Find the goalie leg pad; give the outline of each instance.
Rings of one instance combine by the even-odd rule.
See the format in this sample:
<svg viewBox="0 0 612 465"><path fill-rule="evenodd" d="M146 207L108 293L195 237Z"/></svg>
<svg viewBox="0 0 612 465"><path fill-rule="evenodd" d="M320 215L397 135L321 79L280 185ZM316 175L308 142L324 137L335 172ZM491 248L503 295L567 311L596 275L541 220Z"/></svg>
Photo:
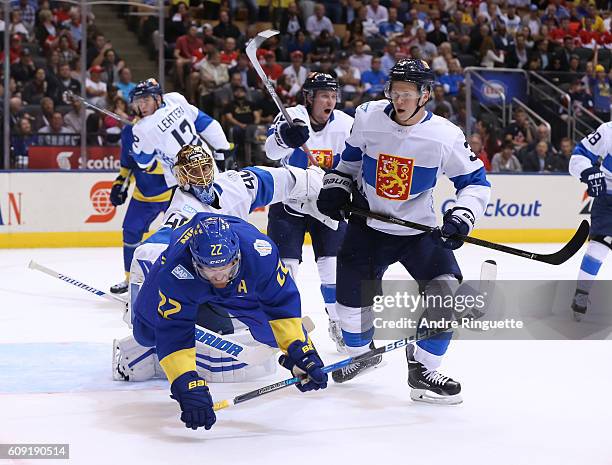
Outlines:
<svg viewBox="0 0 612 465"><path fill-rule="evenodd" d="M164 378L165 375L159 364L155 349L154 347L145 347L140 345L132 335L125 338L113 341L113 379L117 380L134 382L145 381L154 378Z"/></svg>

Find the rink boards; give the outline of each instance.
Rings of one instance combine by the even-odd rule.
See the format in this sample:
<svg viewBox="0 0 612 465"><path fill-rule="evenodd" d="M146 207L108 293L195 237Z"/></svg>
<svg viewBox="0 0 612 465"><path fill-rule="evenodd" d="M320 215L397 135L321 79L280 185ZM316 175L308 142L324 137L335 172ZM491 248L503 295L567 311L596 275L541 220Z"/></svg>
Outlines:
<svg viewBox="0 0 612 465"><path fill-rule="evenodd" d="M121 227L127 204L116 208L109 202L109 193L117 172L83 172L68 171L64 172L0 172L0 248L40 247L121 246ZM478 223L474 236L498 242L564 242L571 236L582 219L588 218L591 201L586 195L583 185L569 175L498 175L487 176L492 185L492 195L484 217ZM443 211L451 207L454 199L454 186L445 178L441 178L434 194L434 207L440 220ZM267 223L267 213L264 209L251 213L251 221L264 231Z"/></svg>

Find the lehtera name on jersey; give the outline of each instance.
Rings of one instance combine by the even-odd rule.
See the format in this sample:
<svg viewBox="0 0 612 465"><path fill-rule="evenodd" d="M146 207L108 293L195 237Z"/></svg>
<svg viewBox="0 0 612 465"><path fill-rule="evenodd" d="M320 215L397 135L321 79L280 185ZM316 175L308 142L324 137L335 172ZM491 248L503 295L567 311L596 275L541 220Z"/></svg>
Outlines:
<svg viewBox="0 0 612 465"><path fill-rule="evenodd" d="M183 107L178 106L167 116L158 123L157 126L160 131L163 132L171 127L173 123L177 121L177 120L186 113Z"/></svg>

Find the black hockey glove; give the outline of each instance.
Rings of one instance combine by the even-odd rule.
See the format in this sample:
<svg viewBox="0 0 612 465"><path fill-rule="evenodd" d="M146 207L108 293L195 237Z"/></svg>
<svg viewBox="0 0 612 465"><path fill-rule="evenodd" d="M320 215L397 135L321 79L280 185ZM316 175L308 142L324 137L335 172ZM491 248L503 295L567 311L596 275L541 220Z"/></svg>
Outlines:
<svg viewBox="0 0 612 465"><path fill-rule="evenodd" d="M275 134L276 140L279 145L294 148L301 147L309 138L309 131L308 127L304 121L297 119L293 119L293 126L291 126L285 121L279 121L275 129Z"/></svg>
<svg viewBox="0 0 612 465"><path fill-rule="evenodd" d="M604 173L597 167L593 166L593 167L586 169L582 171L580 179L582 182L587 184L587 192L589 196L593 197L597 197L606 193L607 185Z"/></svg>
<svg viewBox="0 0 612 465"><path fill-rule="evenodd" d="M297 340L289 345L286 355L282 354L278 362L284 367L291 371L294 376L308 375L302 382L295 386L302 392L313 390L325 389L327 387L328 375L322 371L324 365L311 341L305 342Z"/></svg>
<svg viewBox="0 0 612 465"><path fill-rule="evenodd" d="M170 397L178 401L182 412L181 419L187 427L195 430L199 427L203 427L208 431L216 421L216 416L213 407L213 401L208 388L204 379L200 378L196 371L190 371L183 374L174 380L171 386L172 395Z"/></svg>
<svg viewBox="0 0 612 465"><path fill-rule="evenodd" d="M346 174L336 170L332 170L323 176L323 185L319 193L317 201L317 208L323 214L337 221L342 221L346 217L345 208L350 204L353 182L352 177Z"/></svg>
<svg viewBox="0 0 612 465"><path fill-rule="evenodd" d="M113 183L110 194L110 200L113 206L117 206L122 205L126 201L128 193L127 187L124 191L123 187L125 180L124 176L119 175Z"/></svg>
<svg viewBox="0 0 612 465"><path fill-rule="evenodd" d="M444 215L443 220L443 224L440 228L436 228L432 233L442 247L453 250L457 249L463 245L465 242L456 236L467 236L470 232L475 222L474 216L470 210L460 207L447 211Z"/></svg>

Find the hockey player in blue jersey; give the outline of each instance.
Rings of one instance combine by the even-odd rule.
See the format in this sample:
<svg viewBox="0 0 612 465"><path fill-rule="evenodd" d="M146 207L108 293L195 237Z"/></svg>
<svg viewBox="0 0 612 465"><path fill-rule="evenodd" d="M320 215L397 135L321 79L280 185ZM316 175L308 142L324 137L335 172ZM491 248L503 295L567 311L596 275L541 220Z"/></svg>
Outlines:
<svg viewBox="0 0 612 465"><path fill-rule="evenodd" d="M313 71L307 77L302 89L304 104L288 108L287 113L298 123L292 126L287 123L280 112L276 118L275 123L269 131L265 146L266 154L270 159L279 160L284 164L301 169L306 169L310 164L307 156L302 148L305 144L321 168L330 169L336 166L351 130L353 118L341 111L335 109L338 95L338 81L328 74ZM268 221L268 234L278 245L283 261L290 270L295 280L302 257L302 248L306 232L310 233L316 262L321 282L321 291L329 318L329 334L340 352L345 351L336 310L336 256L346 228L346 223L341 221L332 227L300 209L295 203L285 202L272 205L269 210Z"/></svg>
<svg viewBox="0 0 612 465"><path fill-rule="evenodd" d="M352 215L338 257L337 282L337 309L344 339L350 354L359 355L369 350L374 333L372 299L362 295L362 284L364 280L380 281L389 265L399 261L428 294L438 295L446 289L455 290L463 276L452 251L464 243L453 235L469 235L477 219L483 214L490 195L490 186L482 163L470 149L462 131L452 123L425 110L435 76L425 61L414 59L402 59L392 67L385 91L386 100L367 102L358 107L352 131L337 168L326 174L317 204L321 212L339 220L343 218L345 208L350 202L357 207L431 226L436 226L432 193L440 174L445 174L455 185L457 198L454 208L445 213L442 226L433 233L424 233L396 225ZM461 402L461 384L437 371L452 335L446 332L406 347L412 400L451 404ZM335 382L344 382L380 362L380 356L347 366L331 375Z"/></svg>
<svg viewBox="0 0 612 465"><path fill-rule="evenodd" d="M134 311L134 336L141 345L155 348L162 367L170 383L171 397L179 403L182 412L181 419L188 428L204 427L209 430L216 421L212 398L206 383L196 371L195 326L200 305L208 303L224 310L248 326L253 337L260 343L279 348L284 353L278 361L295 375L306 373L307 377L298 387L302 392L326 388L327 376L322 370L323 363L302 325L300 296L296 286L287 269L281 261L276 247L272 241L253 226L237 218L198 212L188 223L173 232L171 244L154 264L137 299Z"/></svg>
<svg viewBox="0 0 612 465"><path fill-rule="evenodd" d="M131 125L125 125L121 132L121 169L111 189L110 198L111 203L115 206L123 205L127 198L130 179L133 175L136 185L122 224L123 242L123 256L125 279L121 282L111 287L110 291L115 294L122 294L128 291L128 287L130 266L135 249L140 245L144 234L148 231L151 224L159 214L164 212L168 206L172 193L165 180L162 166L157 162L146 169L140 168L133 158L132 150L133 137Z"/></svg>
<svg viewBox="0 0 612 465"><path fill-rule="evenodd" d="M569 166L569 172L586 184L588 195L594 198L591 211L590 241L581 264L576 292L571 306L575 320L580 321L587 310L589 293L601 266L612 246L612 122L608 122L599 126L595 132L584 137L575 147Z"/></svg>

